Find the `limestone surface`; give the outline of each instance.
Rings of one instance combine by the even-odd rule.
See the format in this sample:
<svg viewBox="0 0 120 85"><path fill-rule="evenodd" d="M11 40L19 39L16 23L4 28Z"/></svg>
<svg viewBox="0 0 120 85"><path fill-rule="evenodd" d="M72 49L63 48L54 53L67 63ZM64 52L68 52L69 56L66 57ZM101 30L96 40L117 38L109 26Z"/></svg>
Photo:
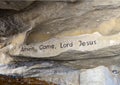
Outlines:
<svg viewBox="0 0 120 85"><path fill-rule="evenodd" d="M0 1L0 68L0 74L9 75L21 76L26 77L37 77L49 82L52 82L59 85L119 85L119 77L120 49L120 0L52 0L45 0L35 1L37 0L29 1L26 0L21 2L17 1ZM117 66L117 70L107 68L112 65Z"/></svg>

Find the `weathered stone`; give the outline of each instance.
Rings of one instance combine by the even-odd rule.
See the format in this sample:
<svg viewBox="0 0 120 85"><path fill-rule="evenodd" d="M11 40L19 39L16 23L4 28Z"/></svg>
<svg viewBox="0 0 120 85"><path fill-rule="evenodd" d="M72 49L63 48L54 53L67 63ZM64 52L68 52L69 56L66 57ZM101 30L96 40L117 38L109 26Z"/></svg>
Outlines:
<svg viewBox="0 0 120 85"><path fill-rule="evenodd" d="M86 0L81 2L79 1L76 3L53 2L51 2L45 3L47 2L40 3L36 3L37 5L37 9L33 8L33 10L28 10L31 12L29 13L27 12L22 14L25 21L33 20L33 19L35 20L31 22L36 24L34 28L33 31L28 38L27 42L29 43L43 41L47 40L53 37L57 37L72 36L80 35L82 34L98 32L102 34L103 35L109 35L114 34L119 32L119 11L119 0L116 0L116 2L112 2L112 0L109 2L108 0L106 1L101 2L98 0L91 1ZM43 39L42 35L46 36ZM41 4L41 5L39 8L39 4ZM42 6L44 7L42 10ZM35 39L36 36L36 41ZM87 8L86 6L87 4Z"/></svg>
<svg viewBox="0 0 120 85"><path fill-rule="evenodd" d="M110 72L108 68L101 66L93 69L89 69L85 71L81 72L80 79L80 85L119 85L119 81L116 82L116 80L119 80L119 78L114 77L112 73Z"/></svg>
<svg viewBox="0 0 120 85"><path fill-rule="evenodd" d="M30 1L25 0L23 1L13 1L7 0L4 0L0 1L0 9L8 9L17 10L18 11L23 9L27 7L31 4L32 4L34 0Z"/></svg>
<svg viewBox="0 0 120 85"><path fill-rule="evenodd" d="M55 62L48 62L50 61L46 62L47 61L43 62L37 61L32 60L34 61L22 62L20 62L15 64L1 65L0 66L0 74L5 75L12 75L18 77L30 78L31 77L37 78L41 80L44 80L50 82L56 83L58 85L78 85L80 84L79 80L80 76L80 71L78 70L72 69L68 67L60 65L59 63Z"/></svg>
<svg viewBox="0 0 120 85"><path fill-rule="evenodd" d="M12 36L16 34L18 34L26 30L25 29L25 27L24 29L25 25L22 21L23 20L19 20L21 19L12 15L11 16L1 15L0 18L0 36L3 37L8 37Z"/></svg>
<svg viewBox="0 0 120 85"><path fill-rule="evenodd" d="M120 29L119 22L120 9L119 8L119 0L116 0L116 2L112 1L113 0L108 1L108 0L101 2L98 0L91 1L87 0L83 0L85 1L77 1L76 3L56 2L36 2L29 7L31 8L25 9L23 11L14 15L15 18L10 18L10 20L7 18L11 17L9 16L6 18L0 18L4 20L0 20L3 24L1 24L1 32L3 31L3 34L0 35L5 37L3 41L4 42L10 42L7 44L2 43L1 46L1 52L10 54L12 56L18 56L43 58L53 60L75 60L75 63L82 59L86 59L106 58L106 56L115 56L119 55L119 45L120 41L119 36ZM15 31L16 27L18 29L22 28L22 31ZM90 43L92 43L92 46L85 46L89 44ZM40 46L40 45L44 45L47 44L47 46L41 47ZM8 27L4 24L7 24L11 26L12 27ZM78 39L83 41L85 42L80 41L76 43ZM3 30L2 31L2 27L6 29L6 31ZM78 44L82 45L78 48L77 46ZM6 39L7 36L11 36L10 38ZM55 48L52 44L56 44ZM59 50L59 44L61 48ZM114 50L118 48L118 51ZM74 43L72 45L72 42L76 42ZM46 48L49 50L44 50ZM101 64L100 61L98 65ZM11 31L9 30L7 29L11 29ZM17 17L17 20L13 20L16 19ZM13 24L9 23L12 22ZM14 27L14 29L11 28ZM94 33L97 32L97 34Z"/></svg>
<svg viewBox="0 0 120 85"><path fill-rule="evenodd" d="M105 0L107 1L101 0L78 0L77 2L73 3L66 2L62 1L46 2L41 2L37 1L32 4L26 8L14 9L17 10L23 10L18 12L16 11L11 11L7 13L1 13L0 22L0 50L0 54L1 58L0 63L5 64L11 63L9 65L5 65L1 66L0 71L1 74L16 75L21 75L24 77L39 77L44 80L58 84L67 85L98 85L102 84L103 85L111 85L109 84L115 85L116 81L114 79L119 79L118 76L116 78L117 71L113 69L111 72L105 67L100 67L82 72L80 69L84 69L91 68L101 65L109 66L112 65L119 66L120 60L119 56L120 54L120 24L119 26L120 20L120 0ZM91 77L91 75L96 77L97 79ZM116 75L110 73L112 72ZM116 69L119 70L119 67ZM110 84L109 79L111 82Z"/></svg>
<svg viewBox="0 0 120 85"><path fill-rule="evenodd" d="M47 82L43 80L41 80L34 78L14 78L14 76L8 76L0 75L0 84L3 85L10 85L8 84L15 85L24 85L22 84L27 85L38 85L36 84L41 85L57 85L50 82ZM7 81L6 82L6 80L7 80Z"/></svg>
<svg viewBox="0 0 120 85"><path fill-rule="evenodd" d="M59 64L52 62L41 62L37 61L39 62L24 62L24 63L22 62L18 64L4 65L0 65L0 74L12 75L18 77L18 78L23 76L26 78L21 80L23 80L23 83L26 79L30 81L32 80L28 78L30 77L34 77L34 78L36 77L37 79L44 80L48 82L52 82L57 84L58 85L119 85L120 83L119 77L119 73L116 73L115 70L118 71L119 71L114 68L111 70L106 67L102 66L97 67L95 68L89 69L85 69L77 70L62 66Z"/></svg>

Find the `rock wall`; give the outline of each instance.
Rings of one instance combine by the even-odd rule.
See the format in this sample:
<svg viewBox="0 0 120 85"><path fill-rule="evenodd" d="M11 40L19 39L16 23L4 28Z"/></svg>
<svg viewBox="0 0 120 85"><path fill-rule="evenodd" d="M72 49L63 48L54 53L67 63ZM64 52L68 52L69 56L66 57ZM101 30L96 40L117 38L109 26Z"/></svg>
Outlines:
<svg viewBox="0 0 120 85"><path fill-rule="evenodd" d="M12 10L1 13L1 25L0 32L1 38L1 52L11 56L17 57L18 58L22 56L25 57L30 57L47 59L54 60L66 60L71 62L71 60L75 60L75 62L84 59L88 60L89 59L104 58L102 57L106 58L110 55L110 58L116 58L119 53L119 30L120 32L119 23L119 0L115 2L111 0L109 1L105 1L101 2L98 0L90 1L92 0L85 0L83 1L79 0L75 2L55 1L40 1L30 2L33 3L24 9L21 9L19 12L15 11L16 12L10 11ZM118 51L114 50L117 49ZM68 54L70 53L71 55ZM117 63L116 61L115 64Z"/></svg>
<svg viewBox="0 0 120 85"><path fill-rule="evenodd" d="M120 20L120 0L45 0L35 1L37 0L30 1L24 0L26 1L0 1L0 60L0 64L4 64L7 65L6 69L2 69L0 71L1 74L15 74L19 75L23 74L22 77L40 77L47 81L52 82L56 84L67 85L80 85L78 84L84 85L119 85L119 81L118 84L115 82L119 80L119 73L117 74L117 78L112 75L110 70L108 70L110 66L114 65L119 67L119 63L120 59L119 57L120 53L120 24L119 26ZM8 65L16 66L20 67L20 72L13 69L15 68L10 69ZM81 69L89 69L93 68L94 66L95 69L90 70L81 72ZM98 65L103 65L107 67L100 67L96 68L95 67L100 66ZM98 75L95 78L91 78L91 74L94 77L94 75ZM4 73L7 68L8 70ZM36 74L41 72L39 75ZM33 72L33 71L37 73L35 74ZM99 75L96 73L99 72ZM104 79L100 81L100 79Z"/></svg>

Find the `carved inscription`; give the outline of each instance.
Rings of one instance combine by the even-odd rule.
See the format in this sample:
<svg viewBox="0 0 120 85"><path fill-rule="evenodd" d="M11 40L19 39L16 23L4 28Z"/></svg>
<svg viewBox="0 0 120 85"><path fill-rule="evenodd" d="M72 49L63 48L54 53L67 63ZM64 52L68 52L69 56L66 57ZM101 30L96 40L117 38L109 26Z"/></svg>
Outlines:
<svg viewBox="0 0 120 85"><path fill-rule="evenodd" d="M66 42L68 41L64 42L59 42L56 44L57 43L53 44L41 44L38 46L39 50L55 50L59 49L72 48L78 46L76 47L81 47L92 46L97 44L96 40L90 41L86 41L78 40L78 41L74 42ZM22 47L21 51L30 51L37 52L37 49L33 46L29 47L23 46L25 47ZM77 42L77 46L76 43L76 42Z"/></svg>

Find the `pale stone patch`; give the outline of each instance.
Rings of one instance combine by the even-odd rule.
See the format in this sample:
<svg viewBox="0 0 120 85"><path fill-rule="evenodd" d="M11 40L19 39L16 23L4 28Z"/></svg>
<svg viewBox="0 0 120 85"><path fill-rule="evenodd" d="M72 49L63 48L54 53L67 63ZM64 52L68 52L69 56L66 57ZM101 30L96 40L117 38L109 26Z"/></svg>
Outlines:
<svg viewBox="0 0 120 85"><path fill-rule="evenodd" d="M116 77L114 77L108 68L103 66L99 66L99 67L91 69L89 69L85 71L81 72L80 77L80 85L119 85L120 83L119 83L115 81L116 79ZM118 81L118 78L117 79Z"/></svg>
<svg viewBox="0 0 120 85"><path fill-rule="evenodd" d="M35 43L28 45L22 45L20 49L19 54L18 52L14 53L11 54L14 55L21 55L26 56L37 57L41 58L42 57L47 57L56 56L64 52L66 52L72 50L80 51L81 52L92 51L108 47L116 45L119 45L120 43L120 33L108 36L102 36L100 33L96 32L92 34L85 34L77 36L71 36L59 38L53 38L48 40L44 42Z"/></svg>

